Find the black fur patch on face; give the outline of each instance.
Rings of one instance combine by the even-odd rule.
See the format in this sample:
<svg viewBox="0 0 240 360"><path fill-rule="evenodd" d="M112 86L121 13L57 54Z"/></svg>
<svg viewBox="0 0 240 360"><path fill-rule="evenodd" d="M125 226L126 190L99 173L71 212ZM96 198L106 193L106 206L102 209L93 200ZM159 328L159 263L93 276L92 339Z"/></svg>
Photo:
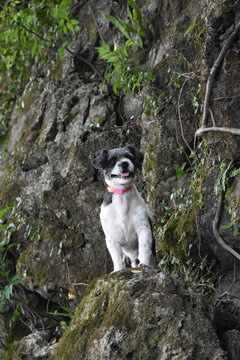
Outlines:
<svg viewBox="0 0 240 360"><path fill-rule="evenodd" d="M144 154L137 149L131 146L127 146L123 149L125 149L131 153L134 159L134 163L136 167L140 169L142 168L142 164L144 159Z"/></svg>
<svg viewBox="0 0 240 360"><path fill-rule="evenodd" d="M137 149L131 146L126 146L123 148L118 148L110 150L103 150L100 155L95 158L92 162L92 165L96 168L110 171L115 165L117 161L124 157L125 157L132 161L132 162L137 168L141 169L142 167L142 163L144 158L144 154Z"/></svg>
<svg viewBox="0 0 240 360"><path fill-rule="evenodd" d="M103 150L99 156L97 156L94 160L93 158L92 165L97 169L105 169L108 163L108 152L110 151L106 150Z"/></svg>

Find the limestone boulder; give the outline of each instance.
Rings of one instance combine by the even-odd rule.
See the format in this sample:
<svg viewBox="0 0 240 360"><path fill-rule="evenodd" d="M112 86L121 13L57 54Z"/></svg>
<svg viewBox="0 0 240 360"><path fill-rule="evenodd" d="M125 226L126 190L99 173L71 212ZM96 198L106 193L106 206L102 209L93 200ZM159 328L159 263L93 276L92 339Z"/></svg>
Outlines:
<svg viewBox="0 0 240 360"><path fill-rule="evenodd" d="M182 360L192 359L197 360L211 359L220 360L227 359L226 354L221 347L212 322L213 318L213 309L203 296L195 293L182 282L160 271L155 271L148 268L143 268L139 270L125 270L99 278L90 285L69 326L61 339L54 355L56 360L71 359L88 360L124 359L165 360L171 358Z"/></svg>

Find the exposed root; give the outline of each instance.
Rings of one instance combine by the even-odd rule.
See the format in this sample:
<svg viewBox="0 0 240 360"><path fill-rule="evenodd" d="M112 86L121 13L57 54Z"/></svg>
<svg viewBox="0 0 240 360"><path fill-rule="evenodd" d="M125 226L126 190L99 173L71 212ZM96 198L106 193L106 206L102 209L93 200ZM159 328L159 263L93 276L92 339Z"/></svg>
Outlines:
<svg viewBox="0 0 240 360"><path fill-rule="evenodd" d="M222 210L223 192L224 191L222 191L219 198L217 210L213 223L213 232L215 237L217 241L225 250L231 254L237 259L240 261L240 254L227 244L225 242L222 238L219 232L220 220Z"/></svg>
<svg viewBox="0 0 240 360"><path fill-rule="evenodd" d="M209 110L209 106L212 93L213 86L215 79L216 75L223 60L227 52L227 51L233 42L237 34L240 29L240 21L232 33L228 38L225 43L216 60L212 68L211 68L207 83L206 89L206 93L204 102L204 106L202 123L202 127L205 127L207 123L207 118Z"/></svg>
<svg viewBox="0 0 240 360"><path fill-rule="evenodd" d="M240 135L240 129L236 128L221 127L217 127L215 126L213 127L204 128L202 127L200 128L196 131L195 136L202 136L203 133L210 132L225 132L230 133L234 135Z"/></svg>

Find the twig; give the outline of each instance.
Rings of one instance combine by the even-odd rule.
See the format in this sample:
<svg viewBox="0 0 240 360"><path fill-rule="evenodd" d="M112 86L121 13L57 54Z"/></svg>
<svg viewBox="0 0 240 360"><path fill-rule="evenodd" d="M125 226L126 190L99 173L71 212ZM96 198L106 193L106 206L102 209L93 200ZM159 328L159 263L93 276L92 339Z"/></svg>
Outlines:
<svg viewBox="0 0 240 360"><path fill-rule="evenodd" d="M225 242L222 238L219 232L220 219L222 210L223 192L224 191L222 191L219 198L217 210L213 223L213 232L215 237L217 241L225 250L231 254L240 261L240 254L234 250L231 246L227 245Z"/></svg>
<svg viewBox="0 0 240 360"><path fill-rule="evenodd" d="M100 82L104 82L104 78L102 76L92 63L85 58L78 54L76 54L73 52L67 47L66 46L66 51L69 52L72 56L76 57L80 60L84 62L89 66L90 66L95 73L99 78L102 81Z"/></svg>
<svg viewBox="0 0 240 360"><path fill-rule="evenodd" d="M219 127L213 126L215 127L202 128L202 127L197 130L195 134L195 136L202 136L203 133L212 131L215 132L225 132L230 133L234 135L240 135L240 129L236 128L220 127Z"/></svg>
<svg viewBox="0 0 240 360"><path fill-rule="evenodd" d="M203 287L207 287L212 290L216 293L216 288L213 286L208 284L202 283L195 283L197 284L192 284L192 287L198 287L202 286Z"/></svg>
<svg viewBox="0 0 240 360"><path fill-rule="evenodd" d="M211 68L206 87L206 91L204 103L203 116L202 123L202 127L205 127L207 122L207 117L209 109L210 99L211 98L214 81L218 70L225 56L228 49L234 40L240 28L240 21L232 33L228 38L225 43L216 60L212 68Z"/></svg>

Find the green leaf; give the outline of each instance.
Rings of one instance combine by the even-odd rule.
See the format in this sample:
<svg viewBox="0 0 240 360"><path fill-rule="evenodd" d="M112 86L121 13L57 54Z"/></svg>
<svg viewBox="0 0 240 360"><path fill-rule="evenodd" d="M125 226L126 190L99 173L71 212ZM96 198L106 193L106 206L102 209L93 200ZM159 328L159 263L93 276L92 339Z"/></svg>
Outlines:
<svg viewBox="0 0 240 360"><path fill-rule="evenodd" d="M117 95L118 94L118 90L120 85L120 81L118 76L116 76L115 79L113 87L113 92Z"/></svg>
<svg viewBox="0 0 240 360"><path fill-rule="evenodd" d="M105 18L107 19L115 25L113 26L116 26L127 39L130 39L130 37L126 30L125 29L126 24L122 19L118 18L116 18L108 14L104 14Z"/></svg>
<svg viewBox="0 0 240 360"><path fill-rule="evenodd" d="M73 25L69 22L67 22L67 28L73 33L74 33L74 29Z"/></svg>
<svg viewBox="0 0 240 360"><path fill-rule="evenodd" d="M233 221L229 222L228 224L224 225L223 225L219 228L222 230L227 230L231 228L234 224Z"/></svg>
<svg viewBox="0 0 240 360"><path fill-rule="evenodd" d="M125 29L126 31L134 34L137 34L138 32L136 29L127 24L126 23Z"/></svg>
<svg viewBox="0 0 240 360"><path fill-rule="evenodd" d="M176 169L177 178L180 179L184 174L184 169L186 165L186 162L184 162L182 166L180 168Z"/></svg>
<svg viewBox="0 0 240 360"><path fill-rule="evenodd" d="M37 48L39 55L41 55L42 51L42 43L39 43L38 47Z"/></svg>
<svg viewBox="0 0 240 360"><path fill-rule="evenodd" d="M138 34L136 37L136 42L139 48L143 49L143 43L141 38Z"/></svg>
<svg viewBox="0 0 240 360"><path fill-rule="evenodd" d="M135 45L135 42L131 39L130 39L126 41L125 46L127 47L131 47L129 46Z"/></svg>
<svg viewBox="0 0 240 360"><path fill-rule="evenodd" d="M32 48L31 52L33 59L36 52L37 48L37 43L35 43Z"/></svg>
<svg viewBox="0 0 240 360"><path fill-rule="evenodd" d="M64 54L64 49L61 47L59 50L59 55L61 59L62 60L63 60Z"/></svg>
<svg viewBox="0 0 240 360"><path fill-rule="evenodd" d="M234 177L239 175L240 173L240 168L236 169L235 169L231 172L230 177Z"/></svg>
<svg viewBox="0 0 240 360"><path fill-rule="evenodd" d="M191 30L193 30L195 26L195 24L191 24L185 32L184 34L184 38Z"/></svg>
<svg viewBox="0 0 240 360"><path fill-rule="evenodd" d="M77 25L76 27L75 25L75 32L77 32L81 30L81 27Z"/></svg>
<svg viewBox="0 0 240 360"><path fill-rule="evenodd" d="M113 53L111 53L113 54L108 57L107 62L111 63L115 63L119 61L119 57Z"/></svg>
<svg viewBox="0 0 240 360"><path fill-rule="evenodd" d="M132 23L134 22L132 12L131 13L128 3L127 5L127 12L128 16Z"/></svg>
<svg viewBox="0 0 240 360"><path fill-rule="evenodd" d="M75 19L71 19L70 21L72 25L78 25L81 23L79 21Z"/></svg>
<svg viewBox="0 0 240 360"><path fill-rule="evenodd" d="M12 208L7 205L5 208L0 211L0 220L6 212Z"/></svg>
<svg viewBox="0 0 240 360"><path fill-rule="evenodd" d="M133 6L131 7L135 10L140 26L142 23L142 17L141 13L137 4L134 0L127 0L129 5Z"/></svg>
<svg viewBox="0 0 240 360"><path fill-rule="evenodd" d="M64 24L63 26L63 31L66 36L68 32L67 29L67 28Z"/></svg>
<svg viewBox="0 0 240 360"><path fill-rule="evenodd" d="M205 29L203 27L198 34L198 38L199 37L204 33Z"/></svg>

